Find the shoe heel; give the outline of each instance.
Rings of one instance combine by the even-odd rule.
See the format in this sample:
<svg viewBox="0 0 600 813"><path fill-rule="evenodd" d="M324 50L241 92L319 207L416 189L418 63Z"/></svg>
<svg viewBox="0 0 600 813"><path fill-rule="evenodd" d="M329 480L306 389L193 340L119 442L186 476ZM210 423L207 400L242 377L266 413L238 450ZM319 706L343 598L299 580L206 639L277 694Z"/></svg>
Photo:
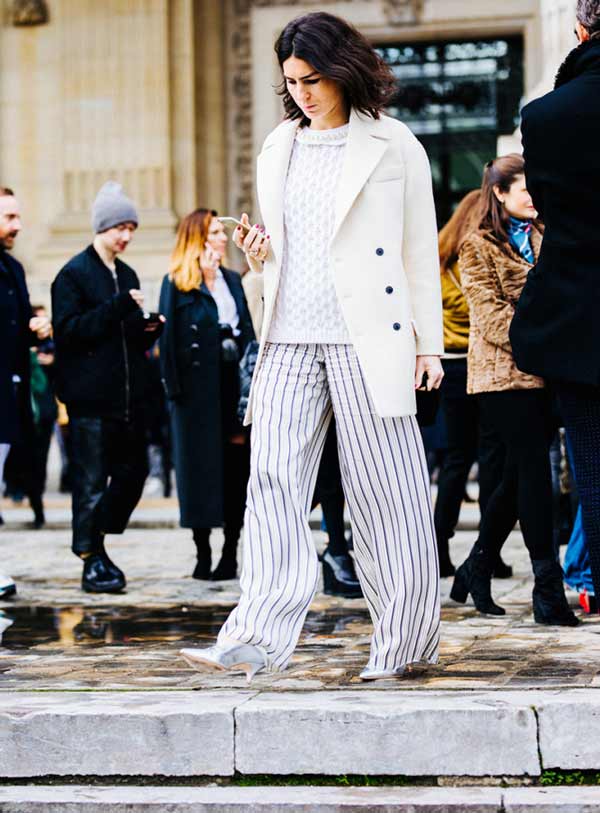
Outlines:
<svg viewBox="0 0 600 813"><path fill-rule="evenodd" d="M458 603L465 604L467 600L469 592L468 585L460 570L456 572L452 588L450 594L450 598Z"/></svg>
<svg viewBox="0 0 600 813"><path fill-rule="evenodd" d="M240 664L239 667L241 669L245 672L247 683L250 684L255 675L266 667L264 664L252 663L247 663L245 664Z"/></svg>

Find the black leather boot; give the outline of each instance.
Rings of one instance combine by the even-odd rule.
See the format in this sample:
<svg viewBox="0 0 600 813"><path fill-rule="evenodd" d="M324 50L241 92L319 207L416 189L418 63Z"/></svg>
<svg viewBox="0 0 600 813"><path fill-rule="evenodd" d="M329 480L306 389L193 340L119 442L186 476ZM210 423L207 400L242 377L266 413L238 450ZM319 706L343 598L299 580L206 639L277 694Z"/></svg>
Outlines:
<svg viewBox="0 0 600 813"><path fill-rule="evenodd" d="M111 560L106 551L104 541L104 535L100 534L97 539L95 547L95 551L99 553L103 558L108 571L118 578L121 578L125 584L125 576L122 570Z"/></svg>
<svg viewBox="0 0 600 813"><path fill-rule="evenodd" d="M512 578L513 574L513 567L504 562L499 554L494 565L493 570L493 578L502 579L507 579Z"/></svg>
<svg viewBox="0 0 600 813"><path fill-rule="evenodd" d="M340 555L334 556L326 550L322 557L324 589L324 593L328 595L337 596L348 598L361 598L363 595L361 587L357 577L352 559L349 555Z"/></svg>
<svg viewBox="0 0 600 813"><path fill-rule="evenodd" d="M231 580L237 578L237 551L239 536L239 532L229 533L225 531L225 539L219 563L210 576L212 581L220 581Z"/></svg>
<svg viewBox="0 0 600 813"><path fill-rule="evenodd" d="M535 580L532 596L534 617L535 621L540 624L568 626L577 626L579 621L570 608L564 592L563 573L559 563L554 560L532 560L532 564Z"/></svg>
<svg viewBox="0 0 600 813"><path fill-rule="evenodd" d="M126 584L125 578L121 571L119 576L109 570L105 560L101 553L91 553L84 561L82 580L82 589L87 592L98 593L116 593L121 591L125 588Z"/></svg>
<svg viewBox="0 0 600 813"><path fill-rule="evenodd" d="M455 568L450 558L449 551L449 545L448 540L438 540L437 542L440 576L443 578L455 575Z"/></svg>
<svg viewBox="0 0 600 813"><path fill-rule="evenodd" d="M211 575L211 560L212 562L210 543L210 529L193 529L193 537L197 551L197 560L195 568L192 575L193 579L204 580L209 580Z"/></svg>
<svg viewBox="0 0 600 813"><path fill-rule="evenodd" d="M36 493L29 496L30 505L34 514L33 529L40 529L44 527L45 523L45 516L42 496Z"/></svg>
<svg viewBox="0 0 600 813"><path fill-rule="evenodd" d="M505 615L505 610L494 602L491 595L491 586L492 566L483 550L475 546L467 559L457 570L450 596L453 600L464 604L470 593L476 608L480 613L492 615Z"/></svg>

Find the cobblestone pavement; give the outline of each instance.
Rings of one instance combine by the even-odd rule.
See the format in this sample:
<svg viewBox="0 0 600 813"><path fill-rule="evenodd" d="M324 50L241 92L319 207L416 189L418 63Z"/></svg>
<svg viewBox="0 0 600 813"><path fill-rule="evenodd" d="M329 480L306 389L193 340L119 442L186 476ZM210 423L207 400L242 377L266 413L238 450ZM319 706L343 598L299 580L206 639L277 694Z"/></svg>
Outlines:
<svg viewBox="0 0 600 813"><path fill-rule="evenodd" d="M203 674L191 670L176 654L182 646L210 644L238 594L238 582L214 583L193 581L194 550L189 531L176 528L176 506L173 500L145 500L136 514L134 526L123 536L109 539L110 554L125 571L129 581L127 592L117 596L83 594L79 587L81 564L69 553L68 502L62 497L49 500L50 530L27 530L28 509L5 507L6 526L0 530L0 570L11 574L18 582L18 598L0 604L0 613L12 621L0 646L0 689L162 689L243 688L244 676ZM520 533L514 532L505 548L504 557L515 568L515 578L494 583L494 597L508 609L504 618L479 617L470 603L462 608L449 599L450 580L442 580L443 616L441 657L438 666L419 669L393 685L398 689L501 689L594 687L600 685L600 620L586 617L578 629L543 627L533 623L530 600L531 574ZM286 673L256 676L253 687L280 691L349 688L375 691L384 687L382 682L363 684L357 676L367 657L371 625L364 601L334 599L317 593L298 649ZM460 562L474 540L474 531L462 530L451 545L454 562ZM476 508L467 504L463 513L463 526L476 527ZM215 557L222 542L220 532L214 531ZM324 535L315 530L317 548L323 547Z"/></svg>

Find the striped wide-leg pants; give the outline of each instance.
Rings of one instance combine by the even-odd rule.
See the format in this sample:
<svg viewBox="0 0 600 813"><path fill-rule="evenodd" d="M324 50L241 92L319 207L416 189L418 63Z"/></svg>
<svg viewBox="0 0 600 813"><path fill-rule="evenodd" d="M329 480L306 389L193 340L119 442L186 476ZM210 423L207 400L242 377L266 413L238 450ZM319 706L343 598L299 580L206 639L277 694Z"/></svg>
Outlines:
<svg viewBox="0 0 600 813"><path fill-rule="evenodd" d="M296 646L318 580L319 564L308 521L319 462L332 412L336 420L343 485L351 517L357 570L374 625L369 664L373 669L390 669L421 661L436 662L438 649L440 608L437 554L430 501L429 480L420 433L414 417L380 418L376 414L352 345L267 344L257 376L253 404L251 469L246 508L241 600L219 632L220 645L234 640L261 646L269 655L274 669L284 669Z"/></svg>

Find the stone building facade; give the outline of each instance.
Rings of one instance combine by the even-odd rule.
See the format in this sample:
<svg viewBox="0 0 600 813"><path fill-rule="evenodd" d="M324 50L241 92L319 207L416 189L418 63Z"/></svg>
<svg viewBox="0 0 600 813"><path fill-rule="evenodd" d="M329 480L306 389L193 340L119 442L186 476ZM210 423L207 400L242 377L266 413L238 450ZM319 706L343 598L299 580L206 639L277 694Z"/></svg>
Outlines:
<svg viewBox="0 0 600 813"><path fill-rule="evenodd" d="M281 117L280 101L272 89L278 78L272 47L276 35L291 17L309 10L326 10L345 16L380 47L392 44L516 37L522 44L523 96L530 97L549 89L557 64L573 44L574 0L332 0L328 2L281 0L0 0L0 182L17 189L24 213L24 230L16 252L26 264L34 297L47 299L49 283L65 259L85 245L90 238L89 209L96 190L107 177L120 180L140 206L141 226L128 256L152 294L167 265L177 218L202 203L234 216L244 209L254 214L253 166L263 138ZM500 148L511 148L517 142L504 132Z"/></svg>

